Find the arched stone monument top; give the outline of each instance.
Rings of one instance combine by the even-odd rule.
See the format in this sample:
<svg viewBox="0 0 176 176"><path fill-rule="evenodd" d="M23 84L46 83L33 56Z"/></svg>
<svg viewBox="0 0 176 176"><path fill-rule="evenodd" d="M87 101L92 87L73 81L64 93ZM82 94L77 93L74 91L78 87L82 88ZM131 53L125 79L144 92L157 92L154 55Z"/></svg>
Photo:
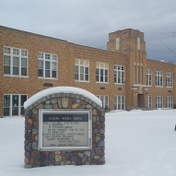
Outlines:
<svg viewBox="0 0 176 176"><path fill-rule="evenodd" d="M27 100L24 105L25 109L25 140L24 144L25 156L25 168L62 165L98 165L105 164L105 112L102 106L101 100L91 93L84 89L73 87L53 87L39 92Z"/></svg>
<svg viewBox="0 0 176 176"><path fill-rule="evenodd" d="M39 100L45 97L55 94L65 93L77 95L81 95L89 99L95 103L100 107L102 107L102 103L100 99L90 92L86 90L80 88L74 87L65 86L61 86L59 87L55 87L46 89L39 92L35 94L31 97L24 103L24 107L25 109Z"/></svg>

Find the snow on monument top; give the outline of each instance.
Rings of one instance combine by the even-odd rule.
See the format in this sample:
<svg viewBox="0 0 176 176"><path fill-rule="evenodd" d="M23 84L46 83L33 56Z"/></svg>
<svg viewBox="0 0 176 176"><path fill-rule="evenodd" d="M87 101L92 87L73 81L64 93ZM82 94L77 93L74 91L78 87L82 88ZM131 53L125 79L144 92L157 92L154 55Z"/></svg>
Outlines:
<svg viewBox="0 0 176 176"><path fill-rule="evenodd" d="M62 86L60 87L55 87L43 90L35 94L31 97L24 103L24 107L25 109L40 99L49 95L60 93L67 93L78 94L90 99L91 100L95 103L101 107L102 107L102 103L100 99L90 92L86 90L80 88L72 87L68 87Z"/></svg>

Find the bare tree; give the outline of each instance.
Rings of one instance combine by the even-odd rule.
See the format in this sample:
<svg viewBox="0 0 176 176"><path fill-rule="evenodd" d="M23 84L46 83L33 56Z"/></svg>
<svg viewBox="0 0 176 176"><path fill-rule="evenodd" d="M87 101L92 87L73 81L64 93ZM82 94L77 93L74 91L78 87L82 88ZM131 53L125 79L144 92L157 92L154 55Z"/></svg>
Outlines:
<svg viewBox="0 0 176 176"><path fill-rule="evenodd" d="M176 32L169 32L167 33L162 33L165 34L172 36L170 37L176 38ZM167 44L165 44L165 47L176 56L176 52L169 47L168 48Z"/></svg>
<svg viewBox="0 0 176 176"><path fill-rule="evenodd" d="M175 52L171 49L165 44L165 47L170 51L176 56L176 52Z"/></svg>

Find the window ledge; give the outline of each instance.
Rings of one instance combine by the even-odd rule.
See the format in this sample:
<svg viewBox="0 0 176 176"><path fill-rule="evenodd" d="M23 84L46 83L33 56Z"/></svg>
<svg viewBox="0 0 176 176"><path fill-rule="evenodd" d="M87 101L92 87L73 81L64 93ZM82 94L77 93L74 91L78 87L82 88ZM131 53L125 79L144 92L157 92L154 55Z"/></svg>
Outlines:
<svg viewBox="0 0 176 176"><path fill-rule="evenodd" d="M107 82L95 82L98 84L109 84L109 82L105 83Z"/></svg>
<svg viewBox="0 0 176 176"><path fill-rule="evenodd" d="M42 79L41 80L43 79L48 80L58 80L58 78L48 78L38 77L38 79Z"/></svg>
<svg viewBox="0 0 176 176"><path fill-rule="evenodd" d="M163 88L163 86L154 86L157 88Z"/></svg>
<svg viewBox="0 0 176 176"><path fill-rule="evenodd" d="M114 84L120 86L118 85L123 86L126 84L124 83L114 83Z"/></svg>
<svg viewBox="0 0 176 176"><path fill-rule="evenodd" d="M75 82L84 83L90 83L90 81L85 81L75 80Z"/></svg>
<svg viewBox="0 0 176 176"><path fill-rule="evenodd" d="M29 76L22 76L12 75L8 75L4 74L4 77L8 77L19 78L29 78Z"/></svg>

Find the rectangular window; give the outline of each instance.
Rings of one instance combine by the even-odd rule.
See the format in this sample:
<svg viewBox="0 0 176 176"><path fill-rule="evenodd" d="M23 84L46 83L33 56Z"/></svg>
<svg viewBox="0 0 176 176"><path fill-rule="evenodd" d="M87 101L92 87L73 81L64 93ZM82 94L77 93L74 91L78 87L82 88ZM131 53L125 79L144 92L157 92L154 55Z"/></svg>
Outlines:
<svg viewBox="0 0 176 176"><path fill-rule="evenodd" d="M173 78L172 73L166 73L166 87L171 88L173 87Z"/></svg>
<svg viewBox="0 0 176 176"><path fill-rule="evenodd" d="M97 96L102 102L102 106L105 110L109 110L109 96L103 95L99 95Z"/></svg>
<svg viewBox="0 0 176 176"><path fill-rule="evenodd" d="M77 81L88 82L89 80L89 76L90 78L89 74L90 70L89 72L89 61L85 60L76 59L75 62L75 80Z"/></svg>
<svg viewBox="0 0 176 176"><path fill-rule="evenodd" d="M114 109L117 110L125 110L125 96L114 96Z"/></svg>
<svg viewBox="0 0 176 176"><path fill-rule="evenodd" d="M125 82L125 70L124 66L114 65L114 83L119 84L124 84Z"/></svg>
<svg viewBox="0 0 176 176"><path fill-rule="evenodd" d="M3 116L13 116L24 115L24 106L23 106L25 101L27 100L27 95L11 94L5 94L7 95L3 95Z"/></svg>
<svg viewBox="0 0 176 176"><path fill-rule="evenodd" d="M109 79L108 81L109 78L109 74L108 76L109 72L109 65L105 63L96 63L96 82L99 83L108 83Z"/></svg>
<svg viewBox="0 0 176 176"><path fill-rule="evenodd" d="M151 70L147 70L146 77L146 85L148 86L152 86L152 71Z"/></svg>
<svg viewBox="0 0 176 176"><path fill-rule="evenodd" d="M155 78L155 85L158 87L162 87L163 85L163 73L160 71L156 71Z"/></svg>
<svg viewBox="0 0 176 176"><path fill-rule="evenodd" d="M58 71L58 56L56 54L52 54L40 52L38 54L38 77L41 78L53 79L57 79Z"/></svg>
<svg viewBox="0 0 176 176"><path fill-rule="evenodd" d="M22 49L10 47L4 47L4 75L9 76L13 76L24 77L28 76L28 53L27 49Z"/></svg>
<svg viewBox="0 0 176 176"><path fill-rule="evenodd" d="M157 96L155 99L156 106L154 107L158 108L162 108L163 106L163 97L161 96Z"/></svg>
<svg viewBox="0 0 176 176"><path fill-rule="evenodd" d="M173 100L172 96L167 96L166 99L166 107L169 108L173 108Z"/></svg>
<svg viewBox="0 0 176 176"><path fill-rule="evenodd" d="M150 96L148 96L148 108L152 108L152 97Z"/></svg>

